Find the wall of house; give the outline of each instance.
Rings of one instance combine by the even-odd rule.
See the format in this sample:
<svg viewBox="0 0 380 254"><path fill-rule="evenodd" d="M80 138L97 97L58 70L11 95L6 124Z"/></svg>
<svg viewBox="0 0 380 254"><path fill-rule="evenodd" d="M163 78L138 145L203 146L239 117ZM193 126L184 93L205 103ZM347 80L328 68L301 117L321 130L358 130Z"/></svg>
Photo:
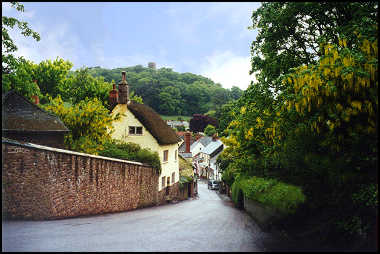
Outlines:
<svg viewBox="0 0 380 254"><path fill-rule="evenodd" d="M200 142L197 142L193 147L192 149L191 147L191 152L193 156L194 156L201 152L204 147Z"/></svg>
<svg viewBox="0 0 380 254"><path fill-rule="evenodd" d="M86 154L32 144L21 144L17 142L2 140L2 150L3 161L2 170L2 198L3 213L8 217L32 219L52 219L104 213L126 211L138 208L165 203L167 199L183 199L179 194L178 184L173 185L168 196L164 190L158 191L158 176L153 168L145 164Z"/></svg>
<svg viewBox="0 0 380 254"><path fill-rule="evenodd" d="M178 146L177 144L174 144L170 145L160 146L158 150L159 155L161 163L162 169L161 173L160 178L165 177L165 178L170 177L170 185L172 185L172 175L173 171L175 174L175 178L174 183L177 183L179 180L179 163ZM162 161L164 160L164 151L168 149L168 161L166 162ZM163 186L162 187L162 182L160 179L159 184L159 190L162 190ZM177 151L177 159L175 159L175 151Z"/></svg>
<svg viewBox="0 0 380 254"><path fill-rule="evenodd" d="M113 116L119 113L123 116L117 121L113 121L114 132L111 134L112 138L120 140L127 142L137 143L144 148L149 148L153 151L157 151L159 149L159 145L157 141L141 123L127 108L127 104L119 104L113 109L112 114ZM139 126L143 127L143 135L129 135L129 126Z"/></svg>
<svg viewBox="0 0 380 254"><path fill-rule="evenodd" d="M175 179L174 183L178 183L179 179L178 144L164 145L159 145L157 141L150 133L141 123L127 108L127 104L119 104L112 110L112 115L119 113L123 116L117 121L113 121L114 131L111 135L113 139L123 140L122 141L135 143L139 144L143 148L148 148L153 151L157 151L159 155L162 169L158 184L158 191L162 190L163 187L161 181L161 177L170 177L170 184L172 184L172 173L175 172ZM143 126L143 135L129 135L129 126ZM168 150L168 161L164 163L164 150ZM174 159L176 149L177 151L177 160Z"/></svg>

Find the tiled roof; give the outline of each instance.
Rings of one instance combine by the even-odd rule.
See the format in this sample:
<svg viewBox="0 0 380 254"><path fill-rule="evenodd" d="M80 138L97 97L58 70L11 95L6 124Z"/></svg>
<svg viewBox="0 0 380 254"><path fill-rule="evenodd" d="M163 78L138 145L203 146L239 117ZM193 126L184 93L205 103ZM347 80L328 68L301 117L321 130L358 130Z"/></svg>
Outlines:
<svg viewBox="0 0 380 254"><path fill-rule="evenodd" d="M144 126L152 135L156 139L160 145L174 144L180 142L180 138L176 134L174 130L165 123L165 122L153 109L146 105L131 102L127 107L132 113Z"/></svg>
<svg viewBox="0 0 380 254"><path fill-rule="evenodd" d="M42 109L14 91L10 91L7 93L2 95L2 131L20 131L37 132L46 131L65 132L69 132L69 130L57 116Z"/></svg>

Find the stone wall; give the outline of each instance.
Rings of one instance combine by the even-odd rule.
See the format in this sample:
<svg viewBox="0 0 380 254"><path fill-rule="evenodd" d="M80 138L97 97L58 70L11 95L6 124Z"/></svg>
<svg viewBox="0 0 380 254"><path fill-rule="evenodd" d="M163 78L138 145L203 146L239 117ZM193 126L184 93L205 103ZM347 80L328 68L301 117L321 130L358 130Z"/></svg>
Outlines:
<svg viewBox="0 0 380 254"><path fill-rule="evenodd" d="M246 211L256 222L263 230L269 230L271 226L271 225L274 221L282 216L282 214L278 212L274 209L264 205L262 203L249 199L244 196L244 208Z"/></svg>
<svg viewBox="0 0 380 254"><path fill-rule="evenodd" d="M80 153L33 144L23 144L3 139L2 146L3 161L2 166L2 187L3 213L8 217L13 218L36 219L52 219L104 213L125 211L165 203L168 198L163 191L158 192L158 176L153 168L145 164ZM180 199L178 183L171 186L169 199Z"/></svg>

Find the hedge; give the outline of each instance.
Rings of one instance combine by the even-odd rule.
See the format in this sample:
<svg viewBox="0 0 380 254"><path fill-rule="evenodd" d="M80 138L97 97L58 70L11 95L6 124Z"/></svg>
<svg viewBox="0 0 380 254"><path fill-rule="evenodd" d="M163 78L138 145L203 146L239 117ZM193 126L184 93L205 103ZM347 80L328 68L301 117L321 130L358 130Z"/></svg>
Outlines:
<svg viewBox="0 0 380 254"><path fill-rule="evenodd" d="M299 205L305 202L306 198L302 191L303 190L299 187L281 182L274 179L267 179L256 177L245 177L234 181L231 187L232 195L232 199L236 205L238 201L237 199L239 191L242 190L245 197L249 199L254 200L277 210L285 214L293 214L296 210Z"/></svg>

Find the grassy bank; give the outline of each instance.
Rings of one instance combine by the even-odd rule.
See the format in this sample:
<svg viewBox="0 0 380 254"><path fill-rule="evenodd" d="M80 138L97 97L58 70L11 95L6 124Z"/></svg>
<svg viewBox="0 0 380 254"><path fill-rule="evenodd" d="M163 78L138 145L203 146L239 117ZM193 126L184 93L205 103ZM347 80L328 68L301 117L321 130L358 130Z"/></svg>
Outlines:
<svg viewBox="0 0 380 254"><path fill-rule="evenodd" d="M189 116L185 116L177 115L172 116L160 115L163 120L178 120L178 118L182 118L182 120L189 121L191 121L189 120L193 117Z"/></svg>

